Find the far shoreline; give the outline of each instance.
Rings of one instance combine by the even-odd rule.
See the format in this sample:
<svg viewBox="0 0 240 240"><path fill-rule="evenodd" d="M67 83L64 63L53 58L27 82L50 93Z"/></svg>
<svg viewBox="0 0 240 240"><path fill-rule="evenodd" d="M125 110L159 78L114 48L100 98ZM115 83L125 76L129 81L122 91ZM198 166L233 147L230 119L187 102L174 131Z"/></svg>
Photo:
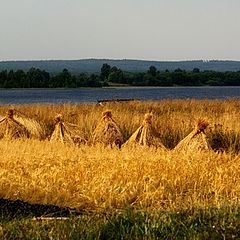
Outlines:
<svg viewBox="0 0 240 240"><path fill-rule="evenodd" d="M236 86L232 85L227 86L215 85L217 86L208 85L196 86L192 85L186 86L181 85L169 86L137 86L127 85L125 86L113 86L95 87L88 87L70 88L0 88L1 91L16 90L58 90L92 90L111 89L164 89L189 88L239 88L240 86Z"/></svg>

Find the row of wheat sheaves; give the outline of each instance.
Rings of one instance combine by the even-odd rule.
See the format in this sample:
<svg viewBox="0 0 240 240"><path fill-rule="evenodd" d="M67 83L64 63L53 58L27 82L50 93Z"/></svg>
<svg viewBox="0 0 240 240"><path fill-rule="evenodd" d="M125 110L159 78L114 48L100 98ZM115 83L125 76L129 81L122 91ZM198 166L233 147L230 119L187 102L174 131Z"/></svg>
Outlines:
<svg viewBox="0 0 240 240"><path fill-rule="evenodd" d="M152 125L152 114L150 113L145 114L144 119L141 125L130 137L124 144L124 140L123 135L118 125L113 118L111 111L104 111L101 119L93 133L91 140L88 142L83 139L81 130L78 126L70 123L64 122L61 115L57 115L55 118L55 127L50 137L50 142L60 142L66 144L70 144L77 145L90 143L91 144L102 144L106 146L128 147L143 146L161 148L166 150L165 146L162 143L156 130ZM43 127L35 120L29 118L13 109L9 109L4 117L0 118L0 138L3 139L10 140L20 138L35 138L40 139L43 137L44 131ZM180 142L178 144L175 148L177 150L211 150L206 140L205 130L208 125L207 121L199 120L194 130Z"/></svg>

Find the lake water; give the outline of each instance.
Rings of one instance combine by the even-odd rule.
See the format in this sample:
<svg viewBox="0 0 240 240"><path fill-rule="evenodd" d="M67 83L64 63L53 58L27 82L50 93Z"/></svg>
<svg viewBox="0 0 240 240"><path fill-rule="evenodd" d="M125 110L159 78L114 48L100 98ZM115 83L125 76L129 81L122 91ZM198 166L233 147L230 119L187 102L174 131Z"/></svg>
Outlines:
<svg viewBox="0 0 240 240"><path fill-rule="evenodd" d="M240 87L119 87L117 88L84 89L20 89L0 90L0 104L21 104L44 103L93 103L103 99L130 99L149 100L172 99L219 99L240 98Z"/></svg>

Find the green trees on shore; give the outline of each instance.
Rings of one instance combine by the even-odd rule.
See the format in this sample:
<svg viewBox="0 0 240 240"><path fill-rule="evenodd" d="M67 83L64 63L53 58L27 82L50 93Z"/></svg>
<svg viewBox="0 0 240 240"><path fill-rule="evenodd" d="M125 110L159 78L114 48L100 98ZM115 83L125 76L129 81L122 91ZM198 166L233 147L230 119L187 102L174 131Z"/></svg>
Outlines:
<svg viewBox="0 0 240 240"><path fill-rule="evenodd" d="M63 71L55 75L51 75L46 71L34 68L32 68L26 72L19 70L15 71L11 70L9 72L5 70L0 73L0 88L66 88L89 87L103 87L99 76L94 74L88 75L83 73L78 75L72 75L67 69L63 69Z"/></svg>
<svg viewBox="0 0 240 240"><path fill-rule="evenodd" d="M68 88L91 87L98 87L107 86L111 84L126 84L134 86L202 86L206 85L213 86L240 86L240 71L234 72L201 71L195 67L192 71L181 70L183 69L177 69L174 71L158 71L155 66L150 66L146 72L125 72L115 66L111 66L105 63L102 66L99 74L89 74L83 73L76 75L71 74L66 68L62 72L52 75L45 71L36 68L32 68L25 72L22 70L13 71L13 70L8 71L4 70L0 72L0 88Z"/></svg>

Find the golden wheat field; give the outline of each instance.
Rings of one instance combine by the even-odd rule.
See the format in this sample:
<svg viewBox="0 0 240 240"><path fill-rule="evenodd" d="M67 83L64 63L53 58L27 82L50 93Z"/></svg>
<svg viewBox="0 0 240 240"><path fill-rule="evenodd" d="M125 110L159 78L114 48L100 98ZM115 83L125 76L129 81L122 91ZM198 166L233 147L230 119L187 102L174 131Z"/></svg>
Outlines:
<svg viewBox="0 0 240 240"><path fill-rule="evenodd" d="M5 140L0 140L0 198L13 199L20 199L32 203L52 204L64 207L72 207L80 209L89 209L99 211L109 209L121 209L131 206L137 209L155 210L160 209L173 210L197 207L221 206L226 204L235 205L240 201L240 100L219 101L215 100L164 100L156 102L136 102L108 104L103 107L92 104L78 105L19 105L13 106L16 110L41 123L45 131L45 135L42 140L31 139ZM125 142L141 124L145 113L151 112L153 116L152 124L159 133L162 142L168 150L143 147L122 149L84 144L78 146L49 142L50 136L54 128L54 117L60 113L65 121L78 125L85 139L90 139L101 117L102 112L107 109L111 109L114 120L119 124ZM198 119L204 119L210 123L206 132L207 140L213 150L202 152L179 152L172 150L177 144L181 140L192 131ZM9 106L0 106L0 115L4 116Z"/></svg>

